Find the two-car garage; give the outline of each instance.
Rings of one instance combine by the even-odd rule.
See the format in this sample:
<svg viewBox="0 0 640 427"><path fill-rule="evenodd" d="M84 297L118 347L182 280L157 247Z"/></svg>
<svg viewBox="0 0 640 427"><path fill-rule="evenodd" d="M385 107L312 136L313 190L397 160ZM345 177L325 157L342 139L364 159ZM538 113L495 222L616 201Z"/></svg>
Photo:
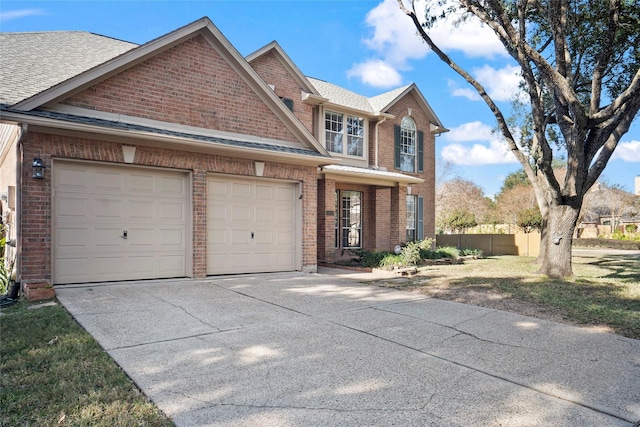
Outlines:
<svg viewBox="0 0 640 427"><path fill-rule="evenodd" d="M52 278L54 284L149 279L191 276L193 271L193 214L194 208L190 172L163 169L71 161L53 161L53 204L52 208L53 250L53 267ZM298 269L300 248L298 184L294 182L211 174L207 177L206 204L206 275L259 272L289 271Z"/></svg>

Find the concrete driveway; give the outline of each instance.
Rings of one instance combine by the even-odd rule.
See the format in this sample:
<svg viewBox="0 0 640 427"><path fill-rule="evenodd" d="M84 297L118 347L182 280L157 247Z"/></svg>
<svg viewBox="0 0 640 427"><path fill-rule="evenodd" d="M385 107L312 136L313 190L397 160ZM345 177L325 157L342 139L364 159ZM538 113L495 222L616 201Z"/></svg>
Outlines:
<svg viewBox="0 0 640 427"><path fill-rule="evenodd" d="M59 300L143 390L179 426L631 426L640 421L640 341L590 329L573 327L499 311L433 299L416 294L380 288L333 274L288 273L203 279L56 287Z"/></svg>

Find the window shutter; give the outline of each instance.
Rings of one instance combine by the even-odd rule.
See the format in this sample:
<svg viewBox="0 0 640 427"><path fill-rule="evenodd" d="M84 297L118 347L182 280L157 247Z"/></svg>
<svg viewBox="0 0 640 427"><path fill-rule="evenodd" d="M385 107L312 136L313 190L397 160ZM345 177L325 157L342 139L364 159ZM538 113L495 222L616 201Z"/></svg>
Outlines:
<svg viewBox="0 0 640 427"><path fill-rule="evenodd" d="M424 211L424 197L418 197L417 202L417 240L424 240L424 217L423 219Z"/></svg>
<svg viewBox="0 0 640 427"><path fill-rule="evenodd" d="M417 172L424 172L424 133L421 131L417 131Z"/></svg>
<svg viewBox="0 0 640 427"><path fill-rule="evenodd" d="M401 169L401 127L398 125L394 125L394 169Z"/></svg>

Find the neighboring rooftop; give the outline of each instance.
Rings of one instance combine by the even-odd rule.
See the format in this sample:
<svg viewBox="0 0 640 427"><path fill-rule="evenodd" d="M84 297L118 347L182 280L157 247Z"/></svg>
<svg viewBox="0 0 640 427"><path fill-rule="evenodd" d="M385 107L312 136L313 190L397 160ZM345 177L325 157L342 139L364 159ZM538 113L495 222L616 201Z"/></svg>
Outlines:
<svg viewBox="0 0 640 427"><path fill-rule="evenodd" d="M52 32L30 32L0 33L0 104L12 105L39 93L72 77L120 55L138 46L135 44L83 31L54 31Z"/></svg>

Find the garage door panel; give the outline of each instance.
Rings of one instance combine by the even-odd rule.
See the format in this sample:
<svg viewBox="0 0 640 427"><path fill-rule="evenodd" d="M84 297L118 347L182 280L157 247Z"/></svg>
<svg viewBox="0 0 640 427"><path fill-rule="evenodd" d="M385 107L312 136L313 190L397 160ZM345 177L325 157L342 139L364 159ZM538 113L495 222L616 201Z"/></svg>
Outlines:
<svg viewBox="0 0 640 427"><path fill-rule="evenodd" d="M129 190L133 193L145 195L153 195L155 192L155 188L156 178L147 174L133 173L129 174L128 185Z"/></svg>
<svg viewBox="0 0 640 427"><path fill-rule="evenodd" d="M183 180L178 178L166 177L161 177L158 182L159 184L159 192L167 197L173 197L182 195L187 193L186 182Z"/></svg>
<svg viewBox="0 0 640 427"><path fill-rule="evenodd" d="M251 231L248 229L235 229L231 231L231 245L235 246L240 247L244 245L248 246L251 239L250 238Z"/></svg>
<svg viewBox="0 0 640 427"><path fill-rule="evenodd" d="M165 221L171 220L186 221L187 213L187 206L183 203L169 202L163 201L165 202L159 202L157 207L159 218Z"/></svg>
<svg viewBox="0 0 640 427"><path fill-rule="evenodd" d="M59 221L64 221L75 222L86 217L90 212L87 200L81 196L73 195L66 195L66 197L61 195L54 200L54 211L57 215Z"/></svg>
<svg viewBox="0 0 640 427"><path fill-rule="evenodd" d="M285 209L281 208L276 211L277 222L284 225L288 226L294 223L295 220L294 211L293 209Z"/></svg>
<svg viewBox="0 0 640 427"><path fill-rule="evenodd" d="M54 228L54 283L70 283L172 277L186 276L188 208L187 174L179 172L141 168L56 161L53 168L54 198L53 224ZM123 238L123 230L127 230L127 239Z"/></svg>
<svg viewBox="0 0 640 427"><path fill-rule="evenodd" d="M175 253L177 254L160 256L158 258L158 264L160 268L159 273L163 275L174 276L179 272L184 271L186 267L186 257L182 254Z"/></svg>
<svg viewBox="0 0 640 427"><path fill-rule="evenodd" d="M94 198L94 202L92 205L92 211L93 215L97 218L113 219L114 218L122 218L125 213L123 200L113 197Z"/></svg>
<svg viewBox="0 0 640 427"><path fill-rule="evenodd" d="M236 222L247 222L252 220L252 211L251 207L247 206L231 206L231 216L230 220Z"/></svg>
<svg viewBox="0 0 640 427"><path fill-rule="evenodd" d="M272 224L274 221L275 212L274 214L275 209L271 207L262 207L258 206L256 209L256 223L258 224L263 223L267 223Z"/></svg>
<svg viewBox="0 0 640 427"><path fill-rule="evenodd" d="M87 247L87 239L91 236L91 231L86 227L58 227L55 231L55 238L59 247L68 250L85 250Z"/></svg>
<svg viewBox="0 0 640 427"><path fill-rule="evenodd" d="M172 229L170 228L163 228L159 236L160 238L160 245L165 248L172 247L179 249L184 249L186 245L186 236L184 230L181 228Z"/></svg>
<svg viewBox="0 0 640 427"><path fill-rule="evenodd" d="M240 201L254 198L253 190L254 186L250 184L246 183L236 183L238 182L232 184L231 189L231 198L236 199Z"/></svg>
<svg viewBox="0 0 640 427"><path fill-rule="evenodd" d="M101 225L90 228L90 231L87 235L87 242L86 247L90 250L100 249L101 250L107 250L110 248L120 250L126 242L122 237L123 228L117 225L113 226L105 226Z"/></svg>
<svg viewBox="0 0 640 427"><path fill-rule="evenodd" d="M153 200L135 200L133 201L129 201L128 205L129 213L129 217L132 219L147 219L151 220L155 218L156 204Z"/></svg>
<svg viewBox="0 0 640 427"><path fill-rule="evenodd" d="M295 215L297 199L295 195L296 184L252 179L210 176L207 185L207 274L229 274L296 270L296 226Z"/></svg>
<svg viewBox="0 0 640 427"><path fill-rule="evenodd" d="M256 199L259 200L273 200L274 198L274 189L272 186L258 185L260 184L256 185Z"/></svg>
<svg viewBox="0 0 640 427"><path fill-rule="evenodd" d="M56 180L56 184L60 185L65 187L66 191L87 192L90 190L91 186L90 178L86 171L80 169L67 167L57 168Z"/></svg>
<svg viewBox="0 0 640 427"><path fill-rule="evenodd" d="M88 181L94 183L94 187L91 189L97 192L116 193L120 193L124 192L125 188L124 184L124 180L121 172L96 171L92 180Z"/></svg>
<svg viewBox="0 0 640 427"><path fill-rule="evenodd" d="M294 192L292 188L278 187L277 190L277 195L276 200L281 201L293 201L294 197Z"/></svg>

